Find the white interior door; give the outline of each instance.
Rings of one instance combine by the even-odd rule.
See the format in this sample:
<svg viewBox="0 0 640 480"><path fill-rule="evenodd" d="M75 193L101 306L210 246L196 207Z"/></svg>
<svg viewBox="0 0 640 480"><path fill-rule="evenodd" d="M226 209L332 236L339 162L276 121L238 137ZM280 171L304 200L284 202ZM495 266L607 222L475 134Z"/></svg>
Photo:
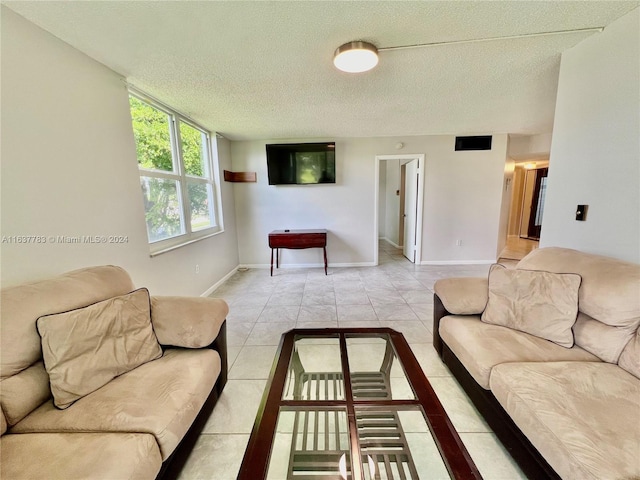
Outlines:
<svg viewBox="0 0 640 480"><path fill-rule="evenodd" d="M404 203L404 232L403 255L413 263L415 263L416 247L417 200L418 186L418 159L414 159L405 164L405 186L404 190L405 194Z"/></svg>

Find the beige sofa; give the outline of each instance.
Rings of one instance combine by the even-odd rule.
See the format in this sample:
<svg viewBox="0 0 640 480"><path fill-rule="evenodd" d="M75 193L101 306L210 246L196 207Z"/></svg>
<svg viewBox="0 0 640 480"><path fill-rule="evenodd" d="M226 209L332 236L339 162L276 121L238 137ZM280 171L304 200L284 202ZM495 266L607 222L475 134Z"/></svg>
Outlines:
<svg viewBox="0 0 640 480"><path fill-rule="evenodd" d="M0 479L152 479L162 475L175 476L184 462L226 382L226 303L219 299L176 297L149 297L145 289L135 290L127 271L115 266L102 266L77 270L51 279L3 289L1 295L0 428Z"/></svg>
<svg viewBox="0 0 640 480"><path fill-rule="evenodd" d="M488 278L442 279L435 284L434 323L434 347L507 449L529 478L598 479L640 479L640 287L640 265L562 248L543 248L534 251L518 263L510 278L531 275L541 278L542 272L579 275L577 298L578 312L569 332L573 345L562 346L545 338L546 331L534 335L517 328L487 322L487 310L495 307L496 291L503 287L493 279L493 268ZM537 286L520 292L522 299L513 300L509 308L521 300L547 309L544 297ZM556 295L561 288L556 285L545 294ZM560 322L551 322L544 328L556 328Z"/></svg>

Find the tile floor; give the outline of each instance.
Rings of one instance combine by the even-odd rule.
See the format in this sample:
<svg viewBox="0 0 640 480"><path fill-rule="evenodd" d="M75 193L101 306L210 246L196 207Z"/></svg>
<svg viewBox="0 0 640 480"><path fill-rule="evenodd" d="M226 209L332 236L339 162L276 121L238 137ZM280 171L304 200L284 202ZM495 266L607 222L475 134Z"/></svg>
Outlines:
<svg viewBox="0 0 640 480"><path fill-rule="evenodd" d="M270 278L268 270L254 269L238 272L214 292L212 296L226 299L230 306L227 324L229 351L229 380L181 475L180 480L232 480L236 478L275 354L281 334L293 328L366 326L371 327L391 327L403 333L484 478L511 480L525 478L506 452L437 355L432 345L433 284L437 279L453 276L486 276L488 265L416 266L405 259L397 249L381 241L378 267L330 268L327 277L322 269L280 269Z"/></svg>

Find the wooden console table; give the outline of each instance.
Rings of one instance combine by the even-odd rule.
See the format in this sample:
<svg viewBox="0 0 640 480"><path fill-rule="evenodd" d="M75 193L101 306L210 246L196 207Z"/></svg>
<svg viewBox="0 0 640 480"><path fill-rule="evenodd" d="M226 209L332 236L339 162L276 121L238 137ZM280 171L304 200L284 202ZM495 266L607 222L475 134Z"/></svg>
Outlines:
<svg viewBox="0 0 640 480"><path fill-rule="evenodd" d="M327 255L326 251L327 233L327 229L318 229L316 230L277 230L270 232L268 238L271 251L271 266L270 264L271 277L273 274L273 252L276 248L276 268L279 268L279 248L294 249L319 248L323 248L325 276L327 273Z"/></svg>

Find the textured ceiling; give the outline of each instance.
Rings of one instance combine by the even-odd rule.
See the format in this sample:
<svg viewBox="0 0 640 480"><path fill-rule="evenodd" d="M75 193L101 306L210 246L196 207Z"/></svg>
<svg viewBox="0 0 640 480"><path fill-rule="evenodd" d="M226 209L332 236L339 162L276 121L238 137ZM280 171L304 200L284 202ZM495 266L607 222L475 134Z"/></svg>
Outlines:
<svg viewBox="0 0 640 480"><path fill-rule="evenodd" d="M582 1L417 2L401 1L360 2L354 1L307 2L129 1L3 1L9 8L126 77L127 81L230 139L251 139L493 133L533 134L551 132L561 52L598 33L584 32L380 52L379 67L367 73L349 74L337 71L332 64L333 51L350 40L366 40L380 47L473 39L605 26L638 6L640 2Z"/></svg>

